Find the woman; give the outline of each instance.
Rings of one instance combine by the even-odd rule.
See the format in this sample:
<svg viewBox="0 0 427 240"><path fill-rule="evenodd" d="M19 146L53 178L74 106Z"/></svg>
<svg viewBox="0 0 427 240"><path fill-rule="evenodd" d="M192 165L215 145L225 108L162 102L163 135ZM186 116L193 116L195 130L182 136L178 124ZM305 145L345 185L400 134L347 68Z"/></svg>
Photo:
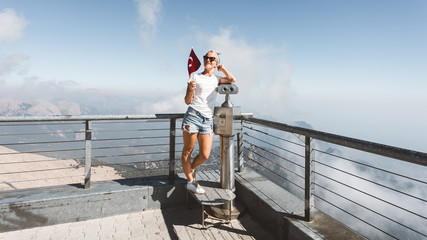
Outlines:
<svg viewBox="0 0 427 240"><path fill-rule="evenodd" d="M234 76L222 65L218 65L218 55L215 51L210 50L203 56L204 64L204 70L202 73L192 74L187 86L185 98L185 103L189 106L183 120L182 125L184 145L181 158L183 169L188 181L186 186L189 190L201 195L205 192L195 180L195 169L206 161L209 157L211 151L213 135L213 112L217 94L216 87L220 84L230 84L235 82ZM195 144L198 139L199 149L199 154L195 157L193 162L191 162L191 154ZM218 76L214 74L215 67L226 76L224 77Z"/></svg>

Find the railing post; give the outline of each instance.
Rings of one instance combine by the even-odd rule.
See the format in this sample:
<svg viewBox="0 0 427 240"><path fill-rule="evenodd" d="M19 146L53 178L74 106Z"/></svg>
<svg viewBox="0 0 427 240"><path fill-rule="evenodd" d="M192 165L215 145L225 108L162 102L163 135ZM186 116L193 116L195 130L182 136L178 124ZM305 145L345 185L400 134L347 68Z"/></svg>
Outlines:
<svg viewBox="0 0 427 240"><path fill-rule="evenodd" d="M314 184L314 155L315 157L314 150L314 139L311 138L307 136L305 138L305 190L304 217L306 221L310 221L314 220Z"/></svg>
<svg viewBox="0 0 427 240"><path fill-rule="evenodd" d="M88 120L87 119L85 126L85 173L84 188L86 189L90 188L91 168L91 149L92 129L92 122Z"/></svg>
<svg viewBox="0 0 427 240"><path fill-rule="evenodd" d="M243 145L243 120L240 120L240 128L238 133L237 134L237 154L238 168L238 172L243 172L244 170L243 150L244 146Z"/></svg>
<svg viewBox="0 0 427 240"><path fill-rule="evenodd" d="M170 184L174 184L175 174L175 146L176 126L176 118L171 118L170 121L170 129L169 144L170 142L169 151L169 182Z"/></svg>

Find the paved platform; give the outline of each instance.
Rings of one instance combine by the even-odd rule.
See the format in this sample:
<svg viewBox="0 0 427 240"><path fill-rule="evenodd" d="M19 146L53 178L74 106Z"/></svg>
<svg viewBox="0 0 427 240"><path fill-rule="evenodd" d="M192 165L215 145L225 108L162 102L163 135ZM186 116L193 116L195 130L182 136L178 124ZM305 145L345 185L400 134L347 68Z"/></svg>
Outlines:
<svg viewBox="0 0 427 240"><path fill-rule="evenodd" d="M134 239L160 240L173 239L245 239L261 239L265 240L274 239L273 235L256 222L249 214L245 213L241 214L239 218L227 224L220 224L212 225L206 229L201 229L201 221L200 208L196 207L189 209L185 207L171 208L150 210L78 222L59 224L50 226L33 228L15 231L0 233L0 240L46 240L50 239L55 240L106 240L113 239L117 240ZM214 220L206 219L207 222Z"/></svg>

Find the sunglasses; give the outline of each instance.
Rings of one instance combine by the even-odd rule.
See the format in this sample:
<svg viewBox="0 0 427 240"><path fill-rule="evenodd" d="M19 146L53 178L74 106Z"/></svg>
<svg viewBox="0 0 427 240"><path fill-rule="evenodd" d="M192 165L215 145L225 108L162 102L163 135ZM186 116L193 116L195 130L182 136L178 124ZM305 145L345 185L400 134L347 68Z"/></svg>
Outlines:
<svg viewBox="0 0 427 240"><path fill-rule="evenodd" d="M209 59L210 62L212 62L216 60L216 58L214 57L209 57L206 55L204 55L203 58L205 61Z"/></svg>

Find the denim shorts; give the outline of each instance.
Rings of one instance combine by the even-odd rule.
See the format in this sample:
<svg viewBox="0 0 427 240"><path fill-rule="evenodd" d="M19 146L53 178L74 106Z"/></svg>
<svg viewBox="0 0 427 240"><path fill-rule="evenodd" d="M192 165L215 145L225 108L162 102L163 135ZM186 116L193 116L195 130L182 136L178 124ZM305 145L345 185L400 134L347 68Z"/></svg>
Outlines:
<svg viewBox="0 0 427 240"><path fill-rule="evenodd" d="M207 118L203 116L196 110L191 107L188 107L188 109L183 119L182 124L182 130L191 133L209 134L213 134L213 119L211 118ZM188 128L185 127L188 125Z"/></svg>

